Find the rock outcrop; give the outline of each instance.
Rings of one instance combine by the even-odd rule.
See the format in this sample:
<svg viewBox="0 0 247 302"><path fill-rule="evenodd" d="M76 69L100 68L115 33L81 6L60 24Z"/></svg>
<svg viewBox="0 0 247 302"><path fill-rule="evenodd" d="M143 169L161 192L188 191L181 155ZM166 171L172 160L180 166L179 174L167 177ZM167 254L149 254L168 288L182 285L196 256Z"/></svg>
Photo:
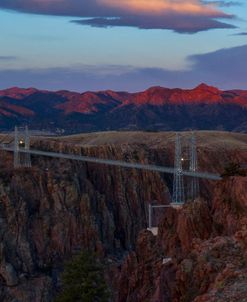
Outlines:
<svg viewBox="0 0 247 302"><path fill-rule="evenodd" d="M129 254L123 265L119 280L119 302L130 301L137 302L141 301L158 302L162 301L173 302L197 302L246 301L247 293L247 255L246 251L247 245L247 229L246 225L247 211L246 203L247 199L247 177L231 177L218 182L214 192L212 202L208 203L204 200L199 200L187 204L181 209L168 209L164 215L159 226L158 237L153 236L149 231L140 233L135 251Z"/></svg>
<svg viewBox="0 0 247 302"><path fill-rule="evenodd" d="M165 181L159 174L145 171L123 170L117 167L98 166L94 164L82 164L70 161L39 158L33 158L33 168L13 170L12 166L12 156L2 153L1 157L5 162L1 164L0 175L0 257L1 261L0 270L0 301L38 301L52 301L60 272L62 268L64 261L82 249L96 250L103 258L115 263L128 251L133 249L139 231L146 227L147 204L150 200L155 199L161 202L168 202L169 193ZM116 153L118 158L124 159L125 154L123 150L109 146L99 148L85 149L84 153L89 155L111 157ZM55 145L43 145L42 148L58 148L59 146L55 141ZM128 152L129 157L134 155Z"/></svg>

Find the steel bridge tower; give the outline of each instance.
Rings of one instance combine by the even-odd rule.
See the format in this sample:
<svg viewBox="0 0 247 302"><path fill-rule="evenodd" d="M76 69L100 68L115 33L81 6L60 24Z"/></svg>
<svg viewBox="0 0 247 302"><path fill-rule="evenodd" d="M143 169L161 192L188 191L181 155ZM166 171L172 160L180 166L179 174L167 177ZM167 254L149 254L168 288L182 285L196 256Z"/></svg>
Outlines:
<svg viewBox="0 0 247 302"><path fill-rule="evenodd" d="M28 153L24 153L20 152L21 149L28 150L30 149L30 138L29 134L28 125L23 128L18 128L16 125L15 129L14 142L14 168L18 168L23 167L30 168L31 166L31 155Z"/></svg>
<svg viewBox="0 0 247 302"><path fill-rule="evenodd" d="M185 201L184 187L183 170L182 164L183 160L182 155L181 136L177 132L176 136L175 151L175 159L174 166L175 170L174 173L173 186L173 190L172 203L176 205L176 204L179 205L184 203Z"/></svg>
<svg viewBox="0 0 247 302"><path fill-rule="evenodd" d="M196 143L196 139L195 134L193 131L192 134L190 144L190 162L189 171L194 172L196 172L198 169L197 150ZM194 201L199 195L199 182L198 178L194 177L191 177L190 182L188 189L188 197L192 200Z"/></svg>

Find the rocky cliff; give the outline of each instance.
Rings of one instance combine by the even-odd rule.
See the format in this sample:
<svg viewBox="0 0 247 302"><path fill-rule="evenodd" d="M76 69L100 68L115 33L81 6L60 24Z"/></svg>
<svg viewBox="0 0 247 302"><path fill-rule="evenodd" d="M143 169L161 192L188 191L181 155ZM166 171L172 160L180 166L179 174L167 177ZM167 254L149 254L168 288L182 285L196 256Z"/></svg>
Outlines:
<svg viewBox="0 0 247 302"><path fill-rule="evenodd" d="M32 158L33 167L29 169L12 169L12 154L0 152L0 173L0 301L41 302L52 301L58 285L59 277L64 261L80 250L88 248L98 251L108 264L109 270L115 277L111 286L116 297L113 301L165 301L183 301L181 297L189 296L188 300L199 295L214 293L216 277L223 273L232 253L234 274L244 262L243 250L245 246L244 233L245 215L240 215L245 199L245 179L234 178L217 185L215 193L212 195L214 183L201 182L203 199L187 205L180 211L169 209L162 220L157 238L147 231L143 231L147 225L147 204L155 199L159 203L169 203L172 177L151 172L100 165L39 157ZM163 165L173 165L174 133L129 133L109 132L50 139L46 138L34 138L31 143L33 148L94 156L105 158ZM222 172L225 162L236 160L243 162L247 161L247 136L238 134L197 132L199 163L201 170ZM199 284L204 278L210 266L213 273L201 289ZM164 265L162 263L164 257L171 257L172 261ZM216 249L225 251L217 257ZM206 261L214 257L211 264ZM238 228L237 222L243 226ZM219 154L223 147L224 152Z"/></svg>
<svg viewBox="0 0 247 302"><path fill-rule="evenodd" d="M0 272L1 279L0 300L5 301L52 301L59 273L64 261L80 250L86 248L96 250L111 263L121 259L124 253L133 248L138 232L146 226L146 205L150 200L156 199L166 203L167 185L160 175L151 172L130 170L123 170L117 167L98 166L94 164L82 164L68 161L40 158L33 158L33 168L12 170L12 155L1 153L0 186L0 232L1 236L0 257L1 261ZM108 158L133 159L136 155L141 162L146 160L144 154L134 152L130 146L113 146L84 147L81 151L85 154ZM77 147L55 141L46 143L36 142L36 146L45 149L60 151L69 152L75 152Z"/></svg>
<svg viewBox="0 0 247 302"><path fill-rule="evenodd" d="M142 231L138 237L136 250L128 255L122 267L119 282L120 289L118 302L131 301L136 302L140 301L157 302L161 301L174 302L201 302L246 301L247 293L247 256L246 252L247 242L246 220L247 216L247 177L231 177L221 181L216 185L213 196L212 203L202 199L186 204L182 209L167 209L160 222L158 236L153 236L150 231Z"/></svg>

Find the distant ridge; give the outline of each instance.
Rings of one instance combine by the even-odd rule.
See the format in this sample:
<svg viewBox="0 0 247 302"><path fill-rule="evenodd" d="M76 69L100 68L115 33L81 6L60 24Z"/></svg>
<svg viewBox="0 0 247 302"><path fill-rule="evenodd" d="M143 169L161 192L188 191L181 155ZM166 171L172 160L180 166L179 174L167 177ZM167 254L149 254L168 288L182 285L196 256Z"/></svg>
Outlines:
<svg viewBox="0 0 247 302"><path fill-rule="evenodd" d="M192 89L184 89L176 88L172 89L161 87L152 87L142 92L133 93L123 92L117 92L109 90L103 91L78 93L64 90L55 92L40 90L33 88L24 89L16 87L0 90L0 128L6 130L11 129L16 124L28 124L33 128L45 130L58 131L62 129L67 133L86 132L105 130L163 130L184 130L189 129L214 130L247 131L247 90L232 90L224 91L212 86L203 83Z"/></svg>

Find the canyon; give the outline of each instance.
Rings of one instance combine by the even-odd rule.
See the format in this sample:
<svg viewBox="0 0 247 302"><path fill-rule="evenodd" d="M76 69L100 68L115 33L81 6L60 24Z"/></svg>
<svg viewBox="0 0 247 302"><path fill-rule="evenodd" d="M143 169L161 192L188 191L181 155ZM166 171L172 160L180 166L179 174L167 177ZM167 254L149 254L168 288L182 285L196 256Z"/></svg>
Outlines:
<svg viewBox="0 0 247 302"><path fill-rule="evenodd" d="M157 302L245 301L246 293L246 243L246 218L247 178L238 176L227 177L218 182L200 180L201 196L194 202L189 202L178 210L171 208L164 212L159 224L158 236L154 236L147 229L148 204L155 200L159 204L170 203L172 183L172 176L149 171L145 171L63 160L38 157L32 157L32 168L13 169L13 154L0 151L0 158L0 301L30 302L53 301L59 287L59 279L65 262L81 250L86 249L97 251L106 266L106 278L112 291L113 301L121 302L130 301L136 302L140 301ZM173 166L175 132L124 132L114 131L59 137L32 137L31 148L92 156L103 158L169 166ZM221 173L227 164L232 162L247 163L247 135L216 131L196 131L198 156L200 170ZM190 132L182 132L183 141L189 138ZM163 261L170 257L168 263Z"/></svg>
<svg viewBox="0 0 247 302"><path fill-rule="evenodd" d="M53 132L70 134L74 133L116 130L175 131L194 129L201 130L221 130L243 132L247 132L247 90L233 90L225 91L205 84L201 84L193 89L172 89L160 87L152 87L142 92L131 93L127 92L117 92L109 90L93 92L89 91L82 93L66 91L45 91L32 88L25 89L14 87L0 91L0 126L2 130L12 130L15 125L22 125L29 124L30 128Z"/></svg>

